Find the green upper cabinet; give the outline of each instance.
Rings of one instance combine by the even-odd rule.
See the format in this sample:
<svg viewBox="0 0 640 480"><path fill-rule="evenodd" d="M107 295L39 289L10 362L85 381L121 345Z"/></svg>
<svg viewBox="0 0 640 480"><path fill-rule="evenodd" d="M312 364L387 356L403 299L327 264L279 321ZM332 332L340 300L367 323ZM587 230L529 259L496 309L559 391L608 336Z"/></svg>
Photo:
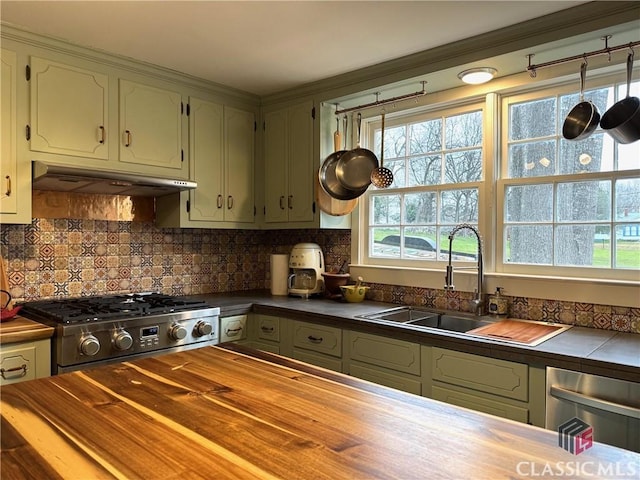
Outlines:
<svg viewBox="0 0 640 480"><path fill-rule="evenodd" d="M230 107L225 107L224 114L224 143L225 147L224 164L224 178L225 182L224 203L224 221L246 223L254 223L255 213L254 174L255 152L255 132L256 126L255 113Z"/></svg>
<svg viewBox="0 0 640 480"><path fill-rule="evenodd" d="M0 56L1 63L0 134L0 223L5 224L13 223L18 224L31 224L31 162L27 155L18 155L18 138L17 134L18 116L18 96L17 91L18 65L16 52L2 48Z"/></svg>
<svg viewBox="0 0 640 480"><path fill-rule="evenodd" d="M224 221L224 107L220 104L196 98L190 98L189 126L190 164L192 179L196 181L198 186L194 191L190 192L189 219L197 221Z"/></svg>
<svg viewBox="0 0 640 480"><path fill-rule="evenodd" d="M180 93L126 80L120 78L119 87L119 111L120 129L119 158L120 162L149 166L154 166L181 171L183 166L182 131L182 97Z"/></svg>
<svg viewBox="0 0 640 480"><path fill-rule="evenodd" d="M253 111L239 109L196 97L189 97L189 152L190 178L197 182L198 186L195 190L156 198L158 225L172 227L225 228L255 228L254 168L255 164L255 115Z"/></svg>
<svg viewBox="0 0 640 480"><path fill-rule="evenodd" d="M314 131L313 102L309 100L286 108L265 113L264 120L265 205L265 223L314 222L314 182L313 135Z"/></svg>
<svg viewBox="0 0 640 480"><path fill-rule="evenodd" d="M36 57L31 57L31 133L30 144L31 150L48 153L85 157L106 160L108 156L107 136L116 132L108 132L108 97L109 83L107 75L68 65Z"/></svg>

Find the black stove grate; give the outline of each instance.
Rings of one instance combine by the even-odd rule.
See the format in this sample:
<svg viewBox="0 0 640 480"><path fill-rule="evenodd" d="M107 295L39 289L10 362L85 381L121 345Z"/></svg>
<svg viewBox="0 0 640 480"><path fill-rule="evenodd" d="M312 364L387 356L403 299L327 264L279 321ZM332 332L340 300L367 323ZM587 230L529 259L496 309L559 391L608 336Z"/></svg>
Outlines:
<svg viewBox="0 0 640 480"><path fill-rule="evenodd" d="M141 293L107 296L87 297L29 302L23 304L23 312L27 315L31 313L45 319L67 324L113 319L120 319L181 311L210 308L206 302L192 298L178 297L156 293Z"/></svg>

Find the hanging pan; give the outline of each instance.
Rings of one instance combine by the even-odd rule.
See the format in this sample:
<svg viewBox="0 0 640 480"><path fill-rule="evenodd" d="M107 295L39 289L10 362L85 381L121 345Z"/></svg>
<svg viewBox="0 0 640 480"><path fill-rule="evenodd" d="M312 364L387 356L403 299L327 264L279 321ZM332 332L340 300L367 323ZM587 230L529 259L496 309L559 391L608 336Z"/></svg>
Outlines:
<svg viewBox="0 0 640 480"><path fill-rule="evenodd" d="M340 158L345 154L346 150L336 150L326 158L320 168L318 175L321 188L329 195L333 198L339 200L351 200L355 199L364 193L369 185L356 190L345 188L337 178L336 173L336 167ZM347 135L347 119L345 116L344 129L345 140ZM334 150L340 147L336 140L336 136L334 136Z"/></svg>
<svg viewBox="0 0 640 480"><path fill-rule="evenodd" d="M590 136L597 127L600 120L600 115L595 105L589 101L584 101L584 89L587 64L586 58L581 65L580 72L580 102L568 113L563 125L562 132L564 139L575 141L582 140Z"/></svg>
<svg viewBox="0 0 640 480"><path fill-rule="evenodd" d="M630 96L630 88L632 73L634 52L632 50L627 59L627 97L617 102L605 112L600 123L601 127L611 136L620 143L625 144L631 143L640 139L640 98Z"/></svg>
<svg viewBox="0 0 640 480"><path fill-rule="evenodd" d="M375 154L370 150L360 147L361 125L361 113L357 114L357 147L344 153L338 161L335 169L337 178L344 188L356 191L366 190L371 182L371 175L374 170L378 168L378 160Z"/></svg>

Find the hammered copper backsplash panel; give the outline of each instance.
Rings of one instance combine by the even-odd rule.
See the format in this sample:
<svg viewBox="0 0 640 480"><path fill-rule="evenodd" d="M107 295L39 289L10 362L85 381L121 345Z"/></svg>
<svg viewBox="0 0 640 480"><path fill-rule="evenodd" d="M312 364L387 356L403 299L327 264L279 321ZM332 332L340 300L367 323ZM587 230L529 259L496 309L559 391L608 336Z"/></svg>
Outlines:
<svg viewBox="0 0 640 480"><path fill-rule="evenodd" d="M323 248L327 270L337 270L343 261L350 259L350 230L284 230L260 231L159 228L150 222L36 218L31 225L3 225L0 231L2 254L7 261L10 289L17 302L44 298L155 291L176 295L260 289L269 289L269 256L273 253L288 253L295 244L301 242L316 242ZM510 316L612 330L640 333L640 309L633 308L517 297L510 297ZM471 293L371 283L369 299L399 304L419 305L466 312Z"/></svg>

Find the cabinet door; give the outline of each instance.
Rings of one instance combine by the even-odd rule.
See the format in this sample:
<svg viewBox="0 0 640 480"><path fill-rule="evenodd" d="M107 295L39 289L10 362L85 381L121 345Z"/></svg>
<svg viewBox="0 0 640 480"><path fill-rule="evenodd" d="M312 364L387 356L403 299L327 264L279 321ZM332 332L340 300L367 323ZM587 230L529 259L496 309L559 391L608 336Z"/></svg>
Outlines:
<svg viewBox="0 0 640 480"><path fill-rule="evenodd" d="M102 159L107 159L108 153L106 138L107 115L108 77L102 74L38 58L31 57L31 135L30 146L32 150L51 153Z"/></svg>
<svg viewBox="0 0 640 480"><path fill-rule="evenodd" d="M309 101L290 108L288 117L289 133L288 166L289 171L288 178L288 222L296 222L313 221L314 215L313 207L314 201L314 172L313 151L313 119L312 114L313 102Z"/></svg>
<svg viewBox="0 0 640 480"><path fill-rule="evenodd" d="M349 349L349 358L357 361L379 366L415 375L421 375L420 348L419 344L382 336L358 332L351 331L348 333Z"/></svg>
<svg viewBox="0 0 640 480"><path fill-rule="evenodd" d="M189 122L190 128L190 162L191 178L197 182L198 187L189 193L191 205L189 215L191 220L224 221L224 173L223 156L224 152L223 133L224 107L219 104L191 97Z"/></svg>
<svg viewBox="0 0 640 480"><path fill-rule="evenodd" d="M280 110L274 112L270 112L265 115L265 150L264 154L265 168L265 222L271 223L278 222L286 222L288 218L287 198L288 194L288 173L287 169L288 145L287 110Z"/></svg>
<svg viewBox="0 0 640 480"><path fill-rule="evenodd" d="M0 144L1 151L0 162L0 212L4 214L16 214L18 208L15 189L17 184L16 121L16 102L17 58L14 52L2 49L1 54L1 118L0 125L1 129Z"/></svg>
<svg viewBox="0 0 640 480"><path fill-rule="evenodd" d="M139 165L163 167L178 170L182 169L182 141L181 116L182 102L180 93L136 83L121 79L120 84L120 161Z"/></svg>
<svg viewBox="0 0 640 480"><path fill-rule="evenodd" d="M438 381L460 386L479 391L523 401L528 401L528 365L461 352L454 351L433 347L432 352L432 378Z"/></svg>
<svg viewBox="0 0 640 480"><path fill-rule="evenodd" d="M224 119L225 141L225 175L226 179L225 220L233 222L254 222L254 152L255 118L254 113L225 106Z"/></svg>

